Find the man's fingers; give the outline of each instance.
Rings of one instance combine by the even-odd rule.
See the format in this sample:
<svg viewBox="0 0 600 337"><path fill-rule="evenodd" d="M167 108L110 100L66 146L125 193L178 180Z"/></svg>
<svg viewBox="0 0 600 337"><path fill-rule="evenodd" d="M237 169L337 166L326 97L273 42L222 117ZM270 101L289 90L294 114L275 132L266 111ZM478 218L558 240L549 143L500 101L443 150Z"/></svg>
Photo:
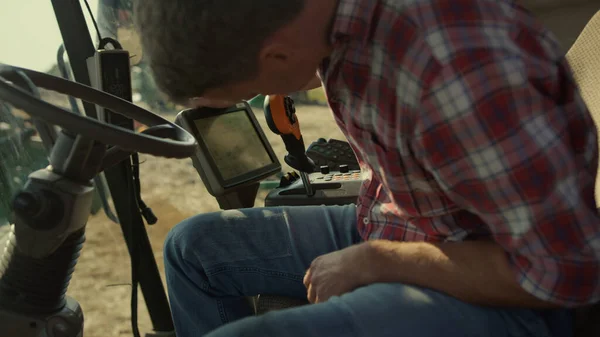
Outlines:
<svg viewBox="0 0 600 337"><path fill-rule="evenodd" d="M306 273L303 280L303 284L308 288L311 282L311 269L309 268Z"/></svg>
<svg viewBox="0 0 600 337"><path fill-rule="evenodd" d="M303 282L305 286L307 289L307 298L310 303L315 303L316 298L317 296L316 292L316 288L312 283L312 270L313 269L309 268L306 273L304 277Z"/></svg>
<svg viewBox="0 0 600 337"><path fill-rule="evenodd" d="M316 300L317 296L316 292L316 288L311 284L308 285L307 294L307 298L309 302L314 304Z"/></svg>

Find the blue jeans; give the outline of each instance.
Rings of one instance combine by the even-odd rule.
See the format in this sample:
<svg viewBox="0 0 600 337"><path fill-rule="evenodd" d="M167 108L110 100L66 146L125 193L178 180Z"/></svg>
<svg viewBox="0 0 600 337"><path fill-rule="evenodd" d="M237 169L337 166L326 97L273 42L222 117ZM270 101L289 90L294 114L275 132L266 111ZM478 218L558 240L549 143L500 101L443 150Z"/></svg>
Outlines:
<svg viewBox="0 0 600 337"><path fill-rule="evenodd" d="M361 240L356 229L355 206L335 206L321 207L306 206L302 207L259 208L220 212L196 216L176 226L169 235L164 249L169 297L178 337L284 337L334 337L467 336L478 337L497 336L570 337L566 312L537 311L524 309L499 309L482 307L465 303L436 291L398 283L372 284L323 303L270 312L260 316L253 316L245 296L264 294L280 295L302 299L306 299L306 290L302 282L305 271L315 257L356 244ZM559 327L551 327L548 322L553 323Z"/></svg>

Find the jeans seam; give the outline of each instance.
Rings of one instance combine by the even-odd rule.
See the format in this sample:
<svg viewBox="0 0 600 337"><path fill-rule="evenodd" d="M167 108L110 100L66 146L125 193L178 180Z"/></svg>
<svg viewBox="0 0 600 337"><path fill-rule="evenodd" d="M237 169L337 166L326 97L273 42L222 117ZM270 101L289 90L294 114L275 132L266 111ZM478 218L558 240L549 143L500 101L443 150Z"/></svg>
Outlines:
<svg viewBox="0 0 600 337"><path fill-rule="evenodd" d="M182 270L181 272L192 284L196 284L200 289L201 290L205 292L209 292L211 287L209 280L208 282L208 277L209 275L207 274L205 269L201 266L200 265L199 271L203 272L207 280L201 279L203 278L197 279L193 279L189 278L189 276L186 272ZM192 261L189 260L182 255L184 254L180 254L181 261L185 264L189 264L193 265ZM177 242L173 242L177 252L179 253L183 251Z"/></svg>
<svg viewBox="0 0 600 337"><path fill-rule="evenodd" d="M216 268L220 268L223 265L242 263L248 262L253 260L260 259L259 257L252 257L254 258L240 259L235 259L227 260L223 262L218 262L209 260L205 259L200 260L201 263L206 270L211 270ZM292 255L290 245L288 244L285 251L278 252L275 254L271 254L267 257L262 259L269 260L289 257Z"/></svg>
<svg viewBox="0 0 600 337"><path fill-rule="evenodd" d="M217 305L219 313L220 318L223 324L224 323L228 323L229 321L225 312L225 310L223 302L221 300L217 300Z"/></svg>
<svg viewBox="0 0 600 337"><path fill-rule="evenodd" d="M253 267L236 267L224 266L205 270L206 276L214 276L222 273L229 272L254 273L259 273L263 275L268 276L282 278L291 280L295 281L302 280L304 276L299 274L283 272L279 271Z"/></svg>

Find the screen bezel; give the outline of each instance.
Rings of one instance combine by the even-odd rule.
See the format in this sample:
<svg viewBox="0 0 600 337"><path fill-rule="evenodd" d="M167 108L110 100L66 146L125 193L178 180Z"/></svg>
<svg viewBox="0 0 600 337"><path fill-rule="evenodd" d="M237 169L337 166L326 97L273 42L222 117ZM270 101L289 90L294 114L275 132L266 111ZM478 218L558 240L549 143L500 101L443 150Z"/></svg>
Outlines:
<svg viewBox="0 0 600 337"><path fill-rule="evenodd" d="M187 110L183 115L192 132L198 143L199 147L207 160L208 164L219 184L225 189L231 189L243 185L261 180L280 171L282 166L279 161L255 116L251 108L247 102L239 103L232 107L223 109L205 107ZM224 179L218 168L215 160L212 156L207 145L204 137L200 134L195 121L201 119L206 119L240 111L244 111L270 158L272 163L263 167L229 179Z"/></svg>

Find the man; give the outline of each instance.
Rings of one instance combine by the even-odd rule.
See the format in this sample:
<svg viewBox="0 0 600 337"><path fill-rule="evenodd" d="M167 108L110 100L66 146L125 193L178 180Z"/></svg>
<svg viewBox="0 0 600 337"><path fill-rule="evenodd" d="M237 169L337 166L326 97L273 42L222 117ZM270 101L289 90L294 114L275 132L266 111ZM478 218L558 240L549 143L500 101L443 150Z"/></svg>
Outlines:
<svg viewBox="0 0 600 337"><path fill-rule="evenodd" d="M581 98L559 46L551 34L513 0L266 0L262 1L148 0L139 2L135 10L143 44L160 88L180 103L196 97L195 104L222 106L260 94L286 94L313 85L315 68L326 91L335 119L358 155L366 179L355 207L289 207L239 210L200 215L176 226L164 246L168 287L178 336L369 336L570 336L571 310L600 300L600 223L593 194L597 165L597 138L595 126ZM253 317L243 297L263 293L306 298L313 304Z"/></svg>

